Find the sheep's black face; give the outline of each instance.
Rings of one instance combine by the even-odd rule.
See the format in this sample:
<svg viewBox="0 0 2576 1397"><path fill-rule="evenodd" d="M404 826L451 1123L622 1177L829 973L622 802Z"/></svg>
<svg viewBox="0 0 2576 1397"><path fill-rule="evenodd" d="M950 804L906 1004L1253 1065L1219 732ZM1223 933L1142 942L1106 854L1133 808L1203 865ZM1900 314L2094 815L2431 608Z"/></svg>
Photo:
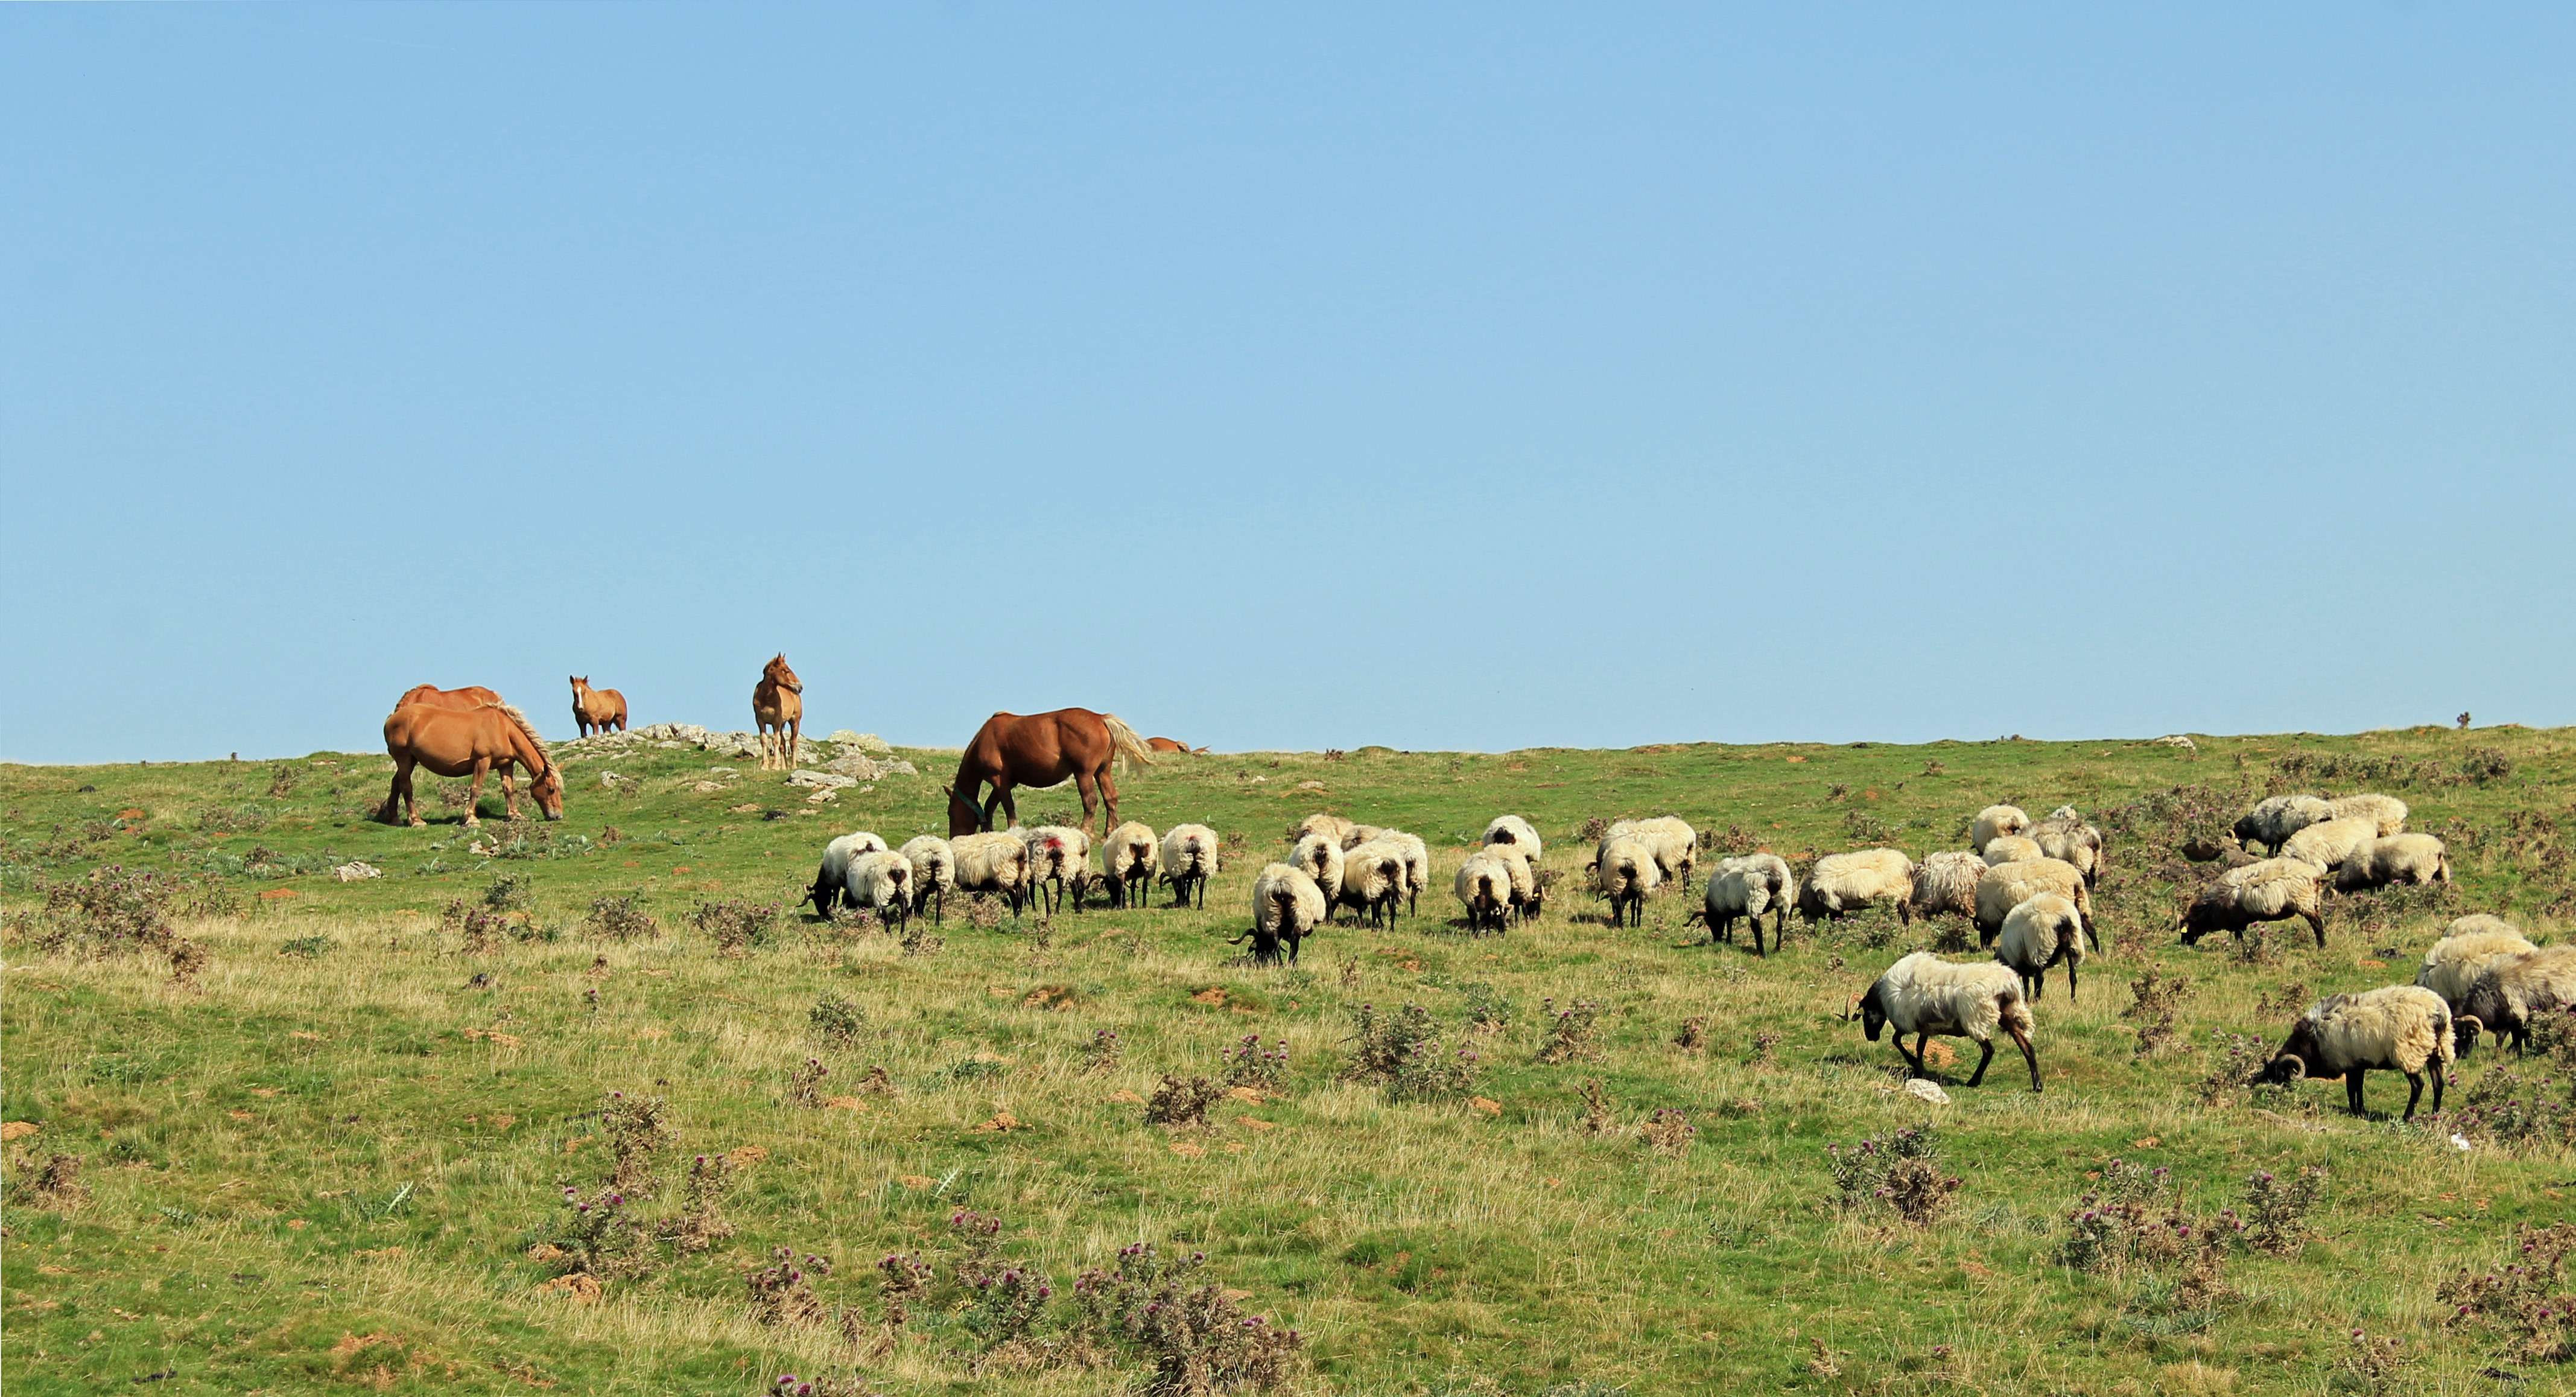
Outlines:
<svg viewBox="0 0 2576 1397"><path fill-rule="evenodd" d="M2251 815L2237 819L2231 828L2232 834L2239 843L2259 842L2261 827Z"/></svg>
<svg viewBox="0 0 2576 1397"><path fill-rule="evenodd" d="M1880 1039L1882 1031L1887 1021L1887 1015L1881 1002L1878 990L1874 987L1861 1001L1862 1022L1866 1040L1874 1043Z"/></svg>

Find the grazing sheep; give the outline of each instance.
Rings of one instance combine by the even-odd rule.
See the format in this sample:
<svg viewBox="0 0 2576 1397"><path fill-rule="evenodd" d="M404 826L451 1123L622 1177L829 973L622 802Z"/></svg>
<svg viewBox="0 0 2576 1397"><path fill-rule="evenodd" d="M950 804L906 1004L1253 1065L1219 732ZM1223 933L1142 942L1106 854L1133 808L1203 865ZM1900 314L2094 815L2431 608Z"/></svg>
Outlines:
<svg viewBox="0 0 2576 1397"><path fill-rule="evenodd" d="M944 923L945 896L957 886L955 858L949 842L932 835L923 835L909 841L899 850L913 869L914 903L912 913L918 916L926 906L934 907L935 924Z"/></svg>
<svg viewBox="0 0 2576 1397"><path fill-rule="evenodd" d="M2321 914L2324 874L2316 865L2283 856L2228 870L2194 897L2180 921L2182 944L2194 945L2209 932L2222 930L2240 936L2252 924L2302 917L2311 925L2318 948L2325 946L2325 931Z"/></svg>
<svg viewBox="0 0 2576 1397"><path fill-rule="evenodd" d="M1772 949L1780 948L1789 910L1796 897L1796 882L1786 861L1770 853L1726 857L1714 865L1704 888L1702 917L1710 929L1712 943L1731 940L1734 923L1740 919L1748 920L1756 956L1763 956L1761 918L1767 911L1775 914Z"/></svg>
<svg viewBox="0 0 2576 1397"><path fill-rule="evenodd" d="M2045 971L2062 961L2067 967L2070 1001L2077 996L2077 971L2085 957L2082 919L2074 903L2058 893L2041 893L2017 905L2006 916L1996 949L1996 960L2018 973L2034 1002L2044 997Z"/></svg>
<svg viewBox="0 0 2576 1397"><path fill-rule="evenodd" d="M2349 854L2337 874L2335 886L2338 891L2349 892L2401 883L2419 885L2437 882L2447 884L2453 881L2445 847L2438 837L2419 833L2406 833L2365 840Z"/></svg>
<svg viewBox="0 0 2576 1397"><path fill-rule="evenodd" d="M901 926L910 912L914 871L906 858L898 852L879 849L856 854L846 868L844 894L850 905L874 912Z"/></svg>
<svg viewBox="0 0 2576 1397"><path fill-rule="evenodd" d="M2537 1013L2576 1006L2576 945L2548 947L2499 957L2488 962L2468 992L2461 1012L2463 1024L2473 1022L2496 1034L2500 1045L2509 1038L2516 1053L2527 1051L2531 1021Z"/></svg>
<svg viewBox="0 0 2576 1397"><path fill-rule="evenodd" d="M2427 1065L2432 1065L2433 1110L2441 1111L2446 1071L2455 1060L2452 1011L2435 992L2410 985L2324 997L2306 1010L2270 1061L2252 1079L2251 1084L2287 1085L2309 1078L2344 1077L2351 1114L2364 1115L2364 1075L2369 1069L2398 1070L2407 1076L2411 1090L2404 1118L2411 1121L2423 1091Z"/></svg>
<svg viewBox="0 0 2576 1397"><path fill-rule="evenodd" d="M1822 916L1839 922L1846 914L1877 905L1894 905L1903 923L1910 925L1911 911L1909 904L1913 889L1913 863L1901 851L1883 848L1828 855L1818 860L1796 892L1796 905L1802 920L1810 924Z"/></svg>
<svg viewBox="0 0 2576 1397"><path fill-rule="evenodd" d="M1998 836L2021 834L2031 823L2026 813L2017 807L2009 805L1994 805L1981 810L1975 818L1972 829L1971 848L1982 856L1988 843Z"/></svg>
<svg viewBox="0 0 2576 1397"><path fill-rule="evenodd" d="M1481 851L1503 860L1512 880L1512 906L1517 919L1525 923L1538 919L1543 914L1545 886L1533 861L1520 846L1513 844L1495 844Z"/></svg>
<svg viewBox="0 0 2576 1397"><path fill-rule="evenodd" d="M1375 841L1384 831L1379 827L1360 824L1349 824L1342 836L1341 843L1346 852L1356 848L1363 844Z"/></svg>
<svg viewBox="0 0 2576 1397"><path fill-rule="evenodd" d="M1501 855L1480 850L1467 856L1454 877L1453 890L1465 908L1468 926L1471 932L1486 930L1505 932L1516 902L1511 861Z"/></svg>
<svg viewBox="0 0 2576 1397"><path fill-rule="evenodd" d="M1930 1077L1922 1056L1930 1036L1965 1037L1981 1046L1981 1059L1967 1086L1979 1086L1994 1054L1993 1035L1999 1027L2010 1035L2027 1059L2034 1094L2043 1090L2031 1037L2034 1024L2019 979L2012 969L1991 962L1951 963L1929 952L1915 952L1899 960L1871 986L1859 1003L1866 1039L1876 1042L1883 1028L1894 1028L1896 1048L1907 1063L1909 1076ZM1902 1040L1909 1033L1917 1035L1916 1048L1909 1055Z"/></svg>
<svg viewBox="0 0 2576 1397"><path fill-rule="evenodd" d="M1160 878L1175 890L1177 906L1190 907L1192 890L1196 890L1198 906L1204 908L1207 882L1219 868L1221 839L1210 827L1197 824L1182 824L1172 827L1163 837L1159 856Z"/></svg>
<svg viewBox="0 0 2576 1397"><path fill-rule="evenodd" d="M1976 886L1989 866L1980 855L1963 850L1932 853L1914 867L1906 920L1952 913L1974 920L1976 909Z"/></svg>
<svg viewBox="0 0 2576 1397"><path fill-rule="evenodd" d="M2101 831L2086 822L2072 806L2061 806L2048 817L2030 827L2026 835L2039 845L2041 854L2072 864L2083 874L2088 887L2097 887L2104 841Z"/></svg>
<svg viewBox="0 0 2576 1397"><path fill-rule="evenodd" d="M1326 916L1327 903L1323 893L1302 869L1283 863L1266 864L1257 877L1252 896L1253 927L1245 934L1254 940L1252 958L1261 964L1281 961L1281 942L1286 941L1286 963L1295 964L1303 938L1313 933ZM1245 937L1232 938L1228 944L1240 944Z"/></svg>
<svg viewBox="0 0 2576 1397"><path fill-rule="evenodd" d="M1488 824L1481 841L1486 847L1509 846L1519 849L1530 864L1537 865L1543 860L1543 844L1530 823L1518 815L1506 814L1497 817Z"/></svg>
<svg viewBox="0 0 2576 1397"><path fill-rule="evenodd" d="M1373 927L1392 920L1405 888L1404 853L1400 846L1371 842L1345 852L1342 877L1337 904L1366 912Z"/></svg>
<svg viewBox="0 0 2576 1397"><path fill-rule="evenodd" d="M2022 835L1998 835L1986 843L1982 851L1982 857L1987 867L2021 860L2049 857L2036 840Z"/></svg>
<svg viewBox="0 0 2576 1397"><path fill-rule="evenodd" d="M1015 918L1020 914L1029 886L1030 859L1027 845L1009 832L985 832L957 836L949 842L954 862L956 890L969 893L997 893L1007 900Z"/></svg>
<svg viewBox="0 0 2576 1397"><path fill-rule="evenodd" d="M1404 865L1403 874L1408 914L1418 914L1418 900L1420 893L1430 885L1430 862L1426 845L1418 836L1392 828L1382 829L1372 843L1393 846L1401 851Z"/></svg>
<svg viewBox="0 0 2576 1397"><path fill-rule="evenodd" d="M1698 841L1697 830L1676 815L1617 822L1609 827L1604 838L1631 836L1644 840L1652 851L1663 878L1687 889L1695 864Z"/></svg>
<svg viewBox="0 0 2576 1397"><path fill-rule="evenodd" d="M1604 839L1591 868L1598 894L1610 903L1612 926L1642 925L1643 902L1662 884L1663 876L1651 845L1639 837L1622 835Z"/></svg>
<svg viewBox="0 0 2576 1397"><path fill-rule="evenodd" d="M1150 827L1138 821L1127 821L1104 836L1102 847L1103 879L1110 907L1142 906L1157 866L1158 837Z"/></svg>
<svg viewBox="0 0 2576 1397"><path fill-rule="evenodd" d="M2457 1046L2463 1059L2473 1050L2478 1021L2465 1016L2468 997L2481 974L2497 961L2537 949L2517 931L2499 918L2481 914L2455 920L2446 934L2425 952L2415 983L2440 995L2454 1010L2456 1030L2468 1038Z"/></svg>
<svg viewBox="0 0 2576 1397"><path fill-rule="evenodd" d="M828 917L844 893L847 871L851 859L860 853L885 850L888 846L882 838L871 832L859 831L837 837L829 841L823 853L817 874L804 900L811 903L818 915Z"/></svg>
<svg viewBox="0 0 2576 1397"><path fill-rule="evenodd" d="M2232 832L2239 843L2246 846L2261 845L2276 856L2289 838L2299 830L2335 818L2326 801L2312 795L2293 794L2270 797L2260 802L2233 823Z"/></svg>
<svg viewBox="0 0 2576 1397"><path fill-rule="evenodd" d="M1346 858L1336 836L1327 831L1313 831L1303 835L1297 840L1287 861L1305 872L1314 880L1329 906L1338 900Z"/></svg>
<svg viewBox="0 0 2576 1397"><path fill-rule="evenodd" d="M1294 838L1301 840L1309 835L1322 834L1333 840L1337 847L1341 847L1343 841L1355 827L1354 822L1344 817L1321 813L1306 816L1296 828Z"/></svg>
<svg viewBox="0 0 2576 1397"><path fill-rule="evenodd" d="M2076 906L2094 950L2102 949L2089 892L2079 872L2070 864L2044 857L1991 866L1979 878L1974 921L1980 934L1980 946L1991 946L2012 908L2043 892L2053 892L2067 898Z"/></svg>
<svg viewBox="0 0 2576 1397"><path fill-rule="evenodd" d="M2333 819L2370 818L2376 823L2375 836L2383 838L2402 833L2410 809L2404 801L2384 794L2364 793L2324 801Z"/></svg>
<svg viewBox="0 0 2576 1397"><path fill-rule="evenodd" d="M2289 837L2278 850L2280 856L2298 859L2330 872L2338 867L2362 844L2375 838L2375 824L2368 816L2345 819L2335 819L2307 826Z"/></svg>
<svg viewBox="0 0 2576 1397"><path fill-rule="evenodd" d="M1028 847L1030 856L1028 885L1044 916L1062 909L1069 883L1073 907L1078 913L1089 876L1089 835L1079 828L1049 825L1030 828L1014 827L1009 831Z"/></svg>

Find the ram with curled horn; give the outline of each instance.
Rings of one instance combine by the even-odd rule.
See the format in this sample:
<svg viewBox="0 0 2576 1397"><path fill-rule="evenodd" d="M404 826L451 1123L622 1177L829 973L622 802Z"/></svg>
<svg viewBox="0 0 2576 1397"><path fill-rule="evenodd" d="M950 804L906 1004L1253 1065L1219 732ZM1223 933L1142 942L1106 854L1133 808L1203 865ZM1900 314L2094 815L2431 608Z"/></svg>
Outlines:
<svg viewBox="0 0 2576 1397"><path fill-rule="evenodd" d="M2446 1074L2456 1060L2454 1015L2440 996L2422 987L2409 985L2326 997L2307 1008L2275 1054L2249 1081L2249 1086L2289 1086L2313 1078L2345 1080L2349 1110L2356 1116L2365 1115L2363 1089L2367 1070L2399 1070L2412 1088L2404 1119L2413 1119L2429 1073L2432 1083L2434 1112L2441 1110Z"/></svg>

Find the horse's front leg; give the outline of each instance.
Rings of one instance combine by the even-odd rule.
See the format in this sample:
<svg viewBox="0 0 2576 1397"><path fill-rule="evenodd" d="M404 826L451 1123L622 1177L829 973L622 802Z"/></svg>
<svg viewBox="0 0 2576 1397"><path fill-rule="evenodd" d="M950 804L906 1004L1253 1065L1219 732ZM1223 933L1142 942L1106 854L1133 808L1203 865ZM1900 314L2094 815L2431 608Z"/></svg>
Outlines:
<svg viewBox="0 0 2576 1397"><path fill-rule="evenodd" d="M505 797L505 819L515 822L519 817L516 810L515 771L515 763L504 762L499 766L500 778Z"/></svg>
<svg viewBox="0 0 2576 1397"><path fill-rule="evenodd" d="M1105 783L1088 772L1076 772L1076 783L1083 809L1081 827L1086 837L1091 836L1093 819L1098 803L1099 788Z"/></svg>
<svg viewBox="0 0 2576 1397"><path fill-rule="evenodd" d="M1097 782L1101 792L1104 809L1103 830L1107 831L1117 826L1117 792L1114 778L1115 760L1114 754L1111 762L1098 773ZM1088 812L1086 808L1086 832L1088 828Z"/></svg>
<svg viewBox="0 0 2576 1397"><path fill-rule="evenodd" d="M786 768L792 770L801 756L801 717L790 720L785 733L787 753Z"/></svg>
<svg viewBox="0 0 2576 1397"><path fill-rule="evenodd" d="M406 756L397 758L396 769L383 813L384 822L389 824L402 823L407 813L410 826L423 827L426 822L418 812L413 785L413 759Z"/></svg>
<svg viewBox="0 0 2576 1397"><path fill-rule="evenodd" d="M464 821L465 827L472 828L479 826L479 804L480 790L491 765L489 759L478 758L472 770L470 786L468 813Z"/></svg>

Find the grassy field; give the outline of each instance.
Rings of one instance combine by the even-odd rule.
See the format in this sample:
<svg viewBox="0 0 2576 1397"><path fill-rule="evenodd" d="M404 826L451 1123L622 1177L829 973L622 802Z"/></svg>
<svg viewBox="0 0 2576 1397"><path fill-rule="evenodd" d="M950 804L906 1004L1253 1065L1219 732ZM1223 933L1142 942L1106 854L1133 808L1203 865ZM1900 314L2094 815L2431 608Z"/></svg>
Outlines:
<svg viewBox="0 0 2576 1397"><path fill-rule="evenodd" d="M2570 1391L2576 1366L2533 1356L2549 1339L2481 1318L2447 1326L2442 1281L2504 1261L2516 1226L2568 1217L2576 1172L2561 1116L2460 1111L2402 1126L2403 1079L2375 1075L2370 1120L2343 1116L2338 1084L2253 1096L2229 1078L2315 994L2402 982L2441 924L2468 911L2505 912L2539 940L2564 940L2576 897L2567 846L2576 752L2564 730L2199 739L2198 751L2127 741L1174 757L1123 781L1126 816L1220 829L1233 856L1206 907L995 918L953 906L935 942L794 916L727 955L694 915L707 902L788 903L830 834L942 832L947 756L818 806L749 762L657 749L573 763L567 819L469 830L426 777L427 830L370 823L391 766L380 754L188 765L0 768L0 905L11 909L0 1008L9 1191L0 1261L0 1359L11 1392L407 1390L756 1394L784 1371L883 1390L1129 1391L1207 1345L1085 1321L1083 1273L1142 1240L1167 1257L1201 1251L1220 1328L1258 1313L1303 1341L1286 1390L1325 1392L2309 1393ZM1637 930L1613 930L1578 888L1587 819L1678 812L1716 849L1963 848L1969 816L1989 802L2079 806L2111 836L2100 900L2109 946L2070 1005L2060 976L2038 1008L2043 1096L2008 1047L1981 1088L1948 1071L1946 1106L1900 1092L1896 1054L1839 1017L1877 970L1945 930L1879 916L1792 930L1783 955L1710 945L1669 892ZM2323 951L2286 932L2249 947L2174 944L2180 844L2270 790L2390 791L2453 847L2458 886L2335 898ZM1435 887L1395 930L1333 926L1289 969L1234 960L1250 879L1314 809L1416 831L1434 850ZM1490 816L1529 816L1565 877L1544 920L1499 938L1458 932L1446 877ZM109 865L177 881L169 936L115 950L59 894ZM1382 1023L1420 1005L1439 1047L1414 1090L1350 1076L1361 1006ZM1938 1160L1843 1202L1833 1147L1931 1124ZM1181 1127L1146 1120L1166 1073L1227 1082L1248 1082ZM2546 1072L2481 1051L2456 1079L2481 1100L2567 1091L2491 1081ZM933 1272L892 1330L878 1259L899 1251ZM780 1246L839 1263L769 1296L746 1285ZM2148 1187L2144 1227L2089 1239L2070 1214L2105 1211ZM612 937L593 905L631 896L656 930ZM1248 1038L1287 1052L1278 1082L1225 1057ZM2280 1195L2311 1166L2328 1172L2304 1220ZM1072 808L1071 790L1024 793L1024 820ZM2179 1250L2156 1222L2175 1208L2200 1224ZM356 859L385 876L343 883L329 870Z"/></svg>

